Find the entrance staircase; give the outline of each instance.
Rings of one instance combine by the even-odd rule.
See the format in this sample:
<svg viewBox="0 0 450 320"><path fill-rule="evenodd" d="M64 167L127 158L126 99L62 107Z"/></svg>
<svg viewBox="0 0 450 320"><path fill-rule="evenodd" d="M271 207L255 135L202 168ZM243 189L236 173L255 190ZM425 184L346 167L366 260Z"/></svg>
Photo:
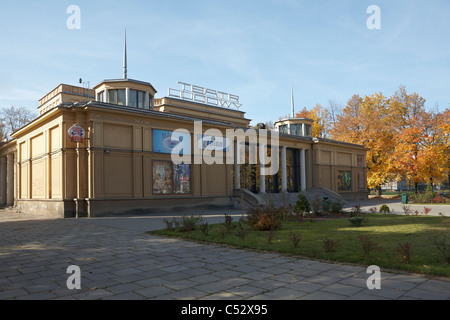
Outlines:
<svg viewBox="0 0 450 320"><path fill-rule="evenodd" d="M294 207L298 199L299 192L289 193L276 193L256 194L244 189L234 189L234 207L237 209L243 209L245 211L258 206L271 206L275 208L284 207L291 205ZM321 202L325 196L331 201L340 201L344 206L348 203L342 196L337 193L325 188L313 188L306 191L300 192L305 195L311 205L317 197Z"/></svg>

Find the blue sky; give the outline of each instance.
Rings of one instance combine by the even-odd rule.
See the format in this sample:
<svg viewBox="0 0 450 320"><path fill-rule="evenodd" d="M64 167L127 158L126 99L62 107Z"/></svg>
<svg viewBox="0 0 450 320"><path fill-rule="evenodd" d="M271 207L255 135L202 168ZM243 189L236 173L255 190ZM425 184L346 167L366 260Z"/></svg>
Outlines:
<svg viewBox="0 0 450 320"><path fill-rule="evenodd" d="M103 80L122 77L123 34L126 27L128 43L128 78L151 82L158 92L157 97L166 96L168 88L177 88L180 81L239 95L243 110L253 123L275 120L290 113L291 85L294 89L296 110L311 109L318 103L326 106L331 99L344 106L353 94L368 95L379 92L389 97L403 84L409 92L417 92L427 100L427 107L432 108L437 104L442 111L450 105L450 0L417 1L413 0L368 1L364 0L320 0L316 1L276 0L141 1L137 0L120 1L16 1L1 2L0 13L0 107L19 105L35 110L39 99L61 83L77 85L79 78L90 82L91 88ZM81 30L69 30L65 24L69 16L66 12L69 5L78 5L81 11ZM372 4L381 8L381 30L369 30L365 22L371 15L365 11Z"/></svg>

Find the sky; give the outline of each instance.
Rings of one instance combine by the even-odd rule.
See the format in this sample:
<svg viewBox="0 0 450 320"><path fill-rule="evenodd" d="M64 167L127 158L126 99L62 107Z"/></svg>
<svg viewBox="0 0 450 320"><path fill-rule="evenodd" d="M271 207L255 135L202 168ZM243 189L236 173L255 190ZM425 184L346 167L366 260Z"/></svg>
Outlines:
<svg viewBox="0 0 450 320"><path fill-rule="evenodd" d="M326 107L331 100L343 107L354 94L362 96L380 93L390 97L402 85L410 93L416 92L426 99L427 108L438 108L442 111L450 106L450 0L417 1L413 0L319 0L315 1L289 0L189 0L144 1L140 0L116 1L83 1L79 0L31 1L0 1L0 108L11 106L24 106L37 113L38 100L62 83L79 86L79 79L90 83L91 88L105 79L122 78L124 30L127 29L128 77L134 79L151 83L157 91L156 98L168 96L168 88L180 89L179 81L239 96L245 116L252 120L252 124L276 120L290 114L292 87L294 92L295 110L312 109L317 103ZM69 28L67 22L73 22L73 11L66 11L72 4L79 7L79 28ZM379 6L379 15L367 9L372 5ZM379 25L379 29L370 29L367 23Z"/></svg>

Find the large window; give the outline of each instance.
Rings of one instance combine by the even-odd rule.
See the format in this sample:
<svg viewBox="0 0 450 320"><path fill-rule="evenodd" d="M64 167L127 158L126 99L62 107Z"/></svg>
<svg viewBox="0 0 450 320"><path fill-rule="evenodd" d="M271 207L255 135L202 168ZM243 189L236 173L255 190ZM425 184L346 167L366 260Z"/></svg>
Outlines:
<svg viewBox="0 0 450 320"><path fill-rule="evenodd" d="M109 93L109 103L120 105L126 105L126 97L125 90L123 89L111 89L113 90L109 90L108 95Z"/></svg>
<svg viewBox="0 0 450 320"><path fill-rule="evenodd" d="M290 133L288 131L288 126L286 125L282 125L280 126L279 127L279 133L282 134L286 134Z"/></svg>
<svg viewBox="0 0 450 320"><path fill-rule="evenodd" d="M338 191L350 191L352 190L351 181L351 171L338 171Z"/></svg>
<svg viewBox="0 0 450 320"><path fill-rule="evenodd" d="M129 102L129 106L144 109L145 107L145 92L141 91L134 90L130 90Z"/></svg>
<svg viewBox="0 0 450 320"><path fill-rule="evenodd" d="M153 194L187 194L191 193L191 166L186 164L174 164L170 161L153 161Z"/></svg>
<svg viewBox="0 0 450 320"><path fill-rule="evenodd" d="M290 127L290 133L291 135L302 136L302 125L300 124L291 124Z"/></svg>

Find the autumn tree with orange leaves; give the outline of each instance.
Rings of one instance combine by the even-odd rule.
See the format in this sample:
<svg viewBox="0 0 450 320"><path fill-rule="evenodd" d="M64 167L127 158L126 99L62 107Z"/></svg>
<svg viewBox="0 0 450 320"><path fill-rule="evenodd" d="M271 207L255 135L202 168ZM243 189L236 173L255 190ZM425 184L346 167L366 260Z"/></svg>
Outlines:
<svg viewBox="0 0 450 320"><path fill-rule="evenodd" d="M444 181L449 178L449 159L450 113L448 109L443 113L427 111L425 107L425 100L416 93L408 94L403 86L389 99L380 93L362 97L356 95L351 98L329 132L332 139L363 145L369 149L367 156L367 179L369 188L375 188L378 196L381 192L381 186L387 182L406 178L415 184L415 191L418 192L418 182L426 182L431 184Z"/></svg>

